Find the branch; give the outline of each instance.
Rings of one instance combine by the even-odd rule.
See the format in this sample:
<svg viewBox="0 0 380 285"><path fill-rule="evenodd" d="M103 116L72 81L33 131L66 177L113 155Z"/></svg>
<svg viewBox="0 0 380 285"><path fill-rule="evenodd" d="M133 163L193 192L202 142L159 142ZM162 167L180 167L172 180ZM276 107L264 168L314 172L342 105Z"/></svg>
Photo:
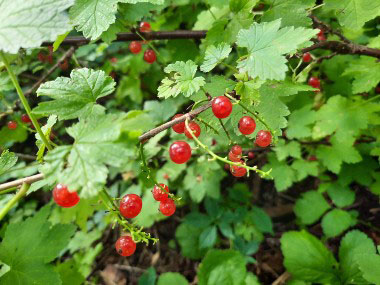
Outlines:
<svg viewBox="0 0 380 285"><path fill-rule="evenodd" d="M23 184L24 183L29 184L29 185L33 183L43 179L43 174L38 174L31 176L16 180L6 183L0 184L0 191L9 189L10 188L17 187Z"/></svg>
<svg viewBox="0 0 380 285"><path fill-rule="evenodd" d="M315 16L313 15L309 15L313 22L313 26L316 27L322 28L325 31L329 33L337 35L343 42L348 43L353 43L348 39L341 33L337 31L332 29L330 26L325 23L324 23Z"/></svg>
<svg viewBox="0 0 380 285"><path fill-rule="evenodd" d="M195 31L189 30L177 30L175 31L168 31L146 32L141 32L141 34L145 39L150 40L157 40L178 39L202 39L206 37L207 30L199 30ZM71 36L65 38L61 44L62 45L78 46L87 44L92 42L84 37L80 36ZM140 41L141 37L136 33L128 32L130 33L118 33L115 41ZM44 42L41 46L51 46L54 42Z"/></svg>

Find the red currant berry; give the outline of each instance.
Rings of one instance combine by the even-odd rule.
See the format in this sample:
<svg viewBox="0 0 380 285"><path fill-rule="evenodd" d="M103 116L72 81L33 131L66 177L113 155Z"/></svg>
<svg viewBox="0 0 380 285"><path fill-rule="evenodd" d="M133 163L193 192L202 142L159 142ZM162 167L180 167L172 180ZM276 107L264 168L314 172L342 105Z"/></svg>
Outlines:
<svg viewBox="0 0 380 285"><path fill-rule="evenodd" d="M239 155L235 155L231 150L228 155L229 160L235 162L240 162L241 156Z"/></svg>
<svg viewBox="0 0 380 285"><path fill-rule="evenodd" d="M217 141L214 139L212 139L212 141L211 145L213 146L217 145Z"/></svg>
<svg viewBox="0 0 380 285"><path fill-rule="evenodd" d="M240 145L235 145L231 148L231 152L235 155L241 155L242 153L242 149Z"/></svg>
<svg viewBox="0 0 380 285"><path fill-rule="evenodd" d="M232 165L230 169L231 174L236 177L241 177L245 175L246 175L247 171L244 167L236 166L237 165Z"/></svg>
<svg viewBox="0 0 380 285"><path fill-rule="evenodd" d="M152 191L153 197L156 201L164 201L168 199L168 196L169 190L168 186L164 184L160 184L160 185L165 191L162 190L159 186L155 185Z"/></svg>
<svg viewBox="0 0 380 285"><path fill-rule="evenodd" d="M262 147L266 147L269 146L272 140L272 136L270 132L265 130L261 130L257 133L255 142L258 146Z"/></svg>
<svg viewBox="0 0 380 285"><path fill-rule="evenodd" d="M113 63L117 63L118 59L115 57L113 57L109 60Z"/></svg>
<svg viewBox="0 0 380 285"><path fill-rule="evenodd" d="M130 236L122 236L116 241L115 246L116 250L119 255L124 256L124 257L133 255L136 249L136 244Z"/></svg>
<svg viewBox="0 0 380 285"><path fill-rule="evenodd" d="M321 84L319 79L316 77L310 77L310 80L309 78L308 84L314 88L319 89Z"/></svg>
<svg viewBox="0 0 380 285"><path fill-rule="evenodd" d="M308 160L311 161L317 161L317 157L314 155L312 155L308 157Z"/></svg>
<svg viewBox="0 0 380 285"><path fill-rule="evenodd" d="M37 56L39 61L41 62L45 62L46 60L46 56L43 54L45 53L39 52Z"/></svg>
<svg viewBox="0 0 380 285"><path fill-rule="evenodd" d="M70 192L67 187L66 185L61 184L57 184L53 190L53 198L56 204L60 206L65 208L69 208L74 206L79 202L80 198L77 193L78 192Z"/></svg>
<svg viewBox="0 0 380 285"><path fill-rule="evenodd" d="M185 122L181 122L181 123L176 124L172 126L172 129L177 133L184 133L185 129ZM173 120L182 116L184 115L182 114L177 114L171 119Z"/></svg>
<svg viewBox="0 0 380 285"><path fill-rule="evenodd" d="M252 117L248 116L243 116L239 121L239 129L242 134L247 135L252 134L254 131L256 127L256 125L255 121Z"/></svg>
<svg viewBox="0 0 380 285"><path fill-rule="evenodd" d="M321 41L326 41L326 38L324 34L319 36L318 35L318 40Z"/></svg>
<svg viewBox="0 0 380 285"><path fill-rule="evenodd" d="M199 125L195 122L189 122L188 126L189 126L190 129L193 133L195 137L199 137L201 132L201 129ZM191 134L188 130L186 127L184 132L187 138L188 137L189 139L193 139L193 138Z"/></svg>
<svg viewBox="0 0 380 285"><path fill-rule="evenodd" d="M69 64L67 59L66 58L63 62L59 62L59 66L62 71L66 71L69 67Z"/></svg>
<svg viewBox="0 0 380 285"><path fill-rule="evenodd" d="M319 31L317 35L318 36L324 35L324 30L323 29L319 29Z"/></svg>
<svg viewBox="0 0 380 285"><path fill-rule="evenodd" d="M16 129L18 125L16 121L9 121L7 124L7 126L9 130L14 130Z"/></svg>
<svg viewBox="0 0 380 285"><path fill-rule="evenodd" d="M154 51L149 49L144 52L144 59L147 63L151 64L155 62L156 60L156 55Z"/></svg>
<svg viewBox="0 0 380 285"><path fill-rule="evenodd" d="M312 58L310 53L306 52L308 53L303 54L303 62L307 63L310 62L311 62Z"/></svg>
<svg viewBox="0 0 380 285"><path fill-rule="evenodd" d="M185 163L190 159L192 151L190 146L187 142L183 141L177 141L173 143L172 144L169 149L169 154L171 159L174 163L181 164Z"/></svg>
<svg viewBox="0 0 380 285"><path fill-rule="evenodd" d="M138 54L142 50L142 46L140 42L136 41L132 41L129 45L129 50L134 54Z"/></svg>
<svg viewBox="0 0 380 285"><path fill-rule="evenodd" d="M141 22L139 26L140 32L150 32L151 30L151 26L149 22Z"/></svg>
<svg viewBox="0 0 380 285"><path fill-rule="evenodd" d="M250 160L254 159L254 152L248 152L248 157Z"/></svg>
<svg viewBox="0 0 380 285"><path fill-rule="evenodd" d="M31 123L31 121L30 117L26 114L22 114L21 117L22 122L27 123Z"/></svg>
<svg viewBox="0 0 380 285"><path fill-rule="evenodd" d="M122 199L120 203L119 209L122 215L126 218L134 218L141 212L142 206L142 201L140 197L138 195L134 194L126 194Z"/></svg>
<svg viewBox="0 0 380 285"><path fill-rule="evenodd" d="M53 64L53 57L51 54L46 56L46 60L49 64Z"/></svg>
<svg viewBox="0 0 380 285"><path fill-rule="evenodd" d="M162 214L166 216L170 216L174 214L176 210L176 206L173 200L171 199L167 199L167 200L160 202L159 208Z"/></svg>
<svg viewBox="0 0 380 285"><path fill-rule="evenodd" d="M165 180L169 180L170 178L168 174L166 172L163 176L163 177Z"/></svg>
<svg viewBox="0 0 380 285"><path fill-rule="evenodd" d="M224 96L221 96L214 98L212 102L212 110L215 116L220 119L226 118L231 114L232 110L232 104L228 98Z"/></svg>

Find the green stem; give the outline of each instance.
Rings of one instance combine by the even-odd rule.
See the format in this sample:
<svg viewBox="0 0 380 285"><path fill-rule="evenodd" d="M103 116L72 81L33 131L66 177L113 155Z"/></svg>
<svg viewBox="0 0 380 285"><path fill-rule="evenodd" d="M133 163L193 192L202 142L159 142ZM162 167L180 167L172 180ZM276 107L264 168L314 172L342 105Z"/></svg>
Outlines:
<svg viewBox="0 0 380 285"><path fill-rule="evenodd" d="M229 140L229 144L231 145L233 143L231 138L221 119L218 119L221 125Z"/></svg>
<svg viewBox="0 0 380 285"><path fill-rule="evenodd" d="M0 191L0 195L9 193L14 191L18 189L19 188L15 186L15 187L10 188L2 191Z"/></svg>
<svg viewBox="0 0 380 285"><path fill-rule="evenodd" d="M217 131L213 126L212 126L205 121L199 117L196 117L196 120L200 122L201 123L202 123L207 127L208 127L214 131L215 133L219 135L218 129Z"/></svg>
<svg viewBox="0 0 380 285"><path fill-rule="evenodd" d="M24 183L23 183L20 190L15 195L5 206L0 212L0 219L1 221L4 217L19 200L25 196L27 192L30 187L30 184Z"/></svg>
<svg viewBox="0 0 380 285"><path fill-rule="evenodd" d="M235 67L231 65L224 62L220 62L221 64L229 68L236 73L239 73L239 70Z"/></svg>
<svg viewBox="0 0 380 285"><path fill-rule="evenodd" d="M198 145L210 154L213 158L213 159L221 161L228 164L237 166L245 168L247 170L248 174L250 170L255 172L261 175L261 177L270 177L270 174L271 170L270 170L266 172L259 169L255 166L251 167L246 165L239 162L234 162L230 161L225 158L219 156L209 149L208 146L204 145L193 133L189 127L188 123L188 119L186 119L185 124L186 127L189 132Z"/></svg>
<svg viewBox="0 0 380 285"><path fill-rule="evenodd" d="M156 48L149 42L151 41L146 40L140 32L136 29L135 31L138 36L144 41L146 42L148 46L152 48L152 50L154 50L157 55L161 55L160 54Z"/></svg>
<svg viewBox="0 0 380 285"><path fill-rule="evenodd" d="M380 93L379 95L377 95L369 99L365 100L365 101L360 103L356 105L354 105L348 109L354 109L363 105L367 104L367 103L375 100L379 98L380 97Z"/></svg>
<svg viewBox="0 0 380 285"><path fill-rule="evenodd" d="M3 62L6 68L14 86L15 87L21 101L27 114L31 120L34 126L41 138L43 142L48 149L49 151L53 149L49 142L42 131L38 122L32 113L31 109L27 100L20 86L16 76L13 71L6 57L3 52L0 51L0 55Z"/></svg>

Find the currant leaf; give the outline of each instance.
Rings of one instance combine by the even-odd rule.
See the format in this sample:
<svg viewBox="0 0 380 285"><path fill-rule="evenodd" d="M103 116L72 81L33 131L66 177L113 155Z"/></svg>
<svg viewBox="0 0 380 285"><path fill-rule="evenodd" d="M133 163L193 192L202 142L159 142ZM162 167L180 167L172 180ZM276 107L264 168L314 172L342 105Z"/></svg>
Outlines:
<svg viewBox="0 0 380 285"><path fill-rule="evenodd" d="M200 67L201 71L205 72L209 72L210 71L223 60L228 57L228 56L232 50L232 49L229 45L225 43L221 43L216 48L213 44L206 49L204 61L202 65Z"/></svg>

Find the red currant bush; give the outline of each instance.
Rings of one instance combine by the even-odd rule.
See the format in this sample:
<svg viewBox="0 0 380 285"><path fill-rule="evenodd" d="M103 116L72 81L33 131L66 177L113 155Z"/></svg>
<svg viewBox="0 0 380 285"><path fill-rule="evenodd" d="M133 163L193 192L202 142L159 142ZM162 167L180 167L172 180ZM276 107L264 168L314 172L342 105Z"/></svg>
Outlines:
<svg viewBox="0 0 380 285"><path fill-rule="evenodd" d="M151 30L151 26L149 22L141 22L139 26L140 32L150 32Z"/></svg>
<svg viewBox="0 0 380 285"><path fill-rule="evenodd" d="M66 185L61 184L57 184L55 188L53 190L53 198L56 204L60 206L65 208L69 208L74 206L79 202L80 198L77 193L78 192L70 192L68 189Z"/></svg>
<svg viewBox="0 0 380 285"><path fill-rule="evenodd" d="M181 122L181 123L176 124L172 126L172 129L177 133L184 133L185 129L185 122ZM173 116L172 120L173 120L182 116L184 115L182 114L175 114L177 115Z"/></svg>
<svg viewBox="0 0 380 285"><path fill-rule="evenodd" d="M136 41L132 41L129 45L129 49L133 54L137 54L141 52L142 48L142 46L140 42Z"/></svg>
<svg viewBox="0 0 380 285"><path fill-rule="evenodd" d="M115 246L116 250L118 254L125 257L133 255L136 249L136 244L130 236L122 236L116 241Z"/></svg>
<svg viewBox="0 0 380 285"><path fill-rule="evenodd" d="M162 202L167 200L168 198L169 189L167 185L163 184L160 184L160 185L165 191L162 190L159 186L155 185L152 191L153 197L156 201L160 201Z"/></svg>
<svg viewBox="0 0 380 285"><path fill-rule="evenodd" d="M308 63L312 61L312 59L311 54L307 52L308 53L304 53L303 56L303 62Z"/></svg>
<svg viewBox="0 0 380 285"><path fill-rule="evenodd" d="M237 177L241 177L246 175L247 171L244 167L236 166L237 165L233 165L230 167L230 171L233 176Z"/></svg>
<svg viewBox="0 0 380 285"><path fill-rule="evenodd" d="M119 209L122 215L126 218L134 218L141 212L142 206L142 201L140 197L138 195L134 194L128 194L124 196L120 202L120 204Z"/></svg>
<svg viewBox="0 0 380 285"><path fill-rule="evenodd" d="M30 118L27 114L23 114L22 116L21 114L21 121L25 123L31 123L31 119Z"/></svg>
<svg viewBox="0 0 380 285"><path fill-rule="evenodd" d="M201 129L199 125L195 122L189 122L188 126L195 136L195 137L199 137L201 133ZM192 135L191 134L186 127L184 132L187 138L192 139L193 139Z"/></svg>
<svg viewBox="0 0 380 285"><path fill-rule="evenodd" d="M256 137L256 141L255 142L258 146L262 147L266 147L270 145L272 140L272 136L270 132L265 130L261 130L257 133Z"/></svg>
<svg viewBox="0 0 380 285"><path fill-rule="evenodd" d="M167 199L167 200L160 202L160 204L159 208L162 214L166 216L170 216L174 214L176 210L176 206L174 201L171 199Z"/></svg>
<svg viewBox="0 0 380 285"><path fill-rule="evenodd" d="M221 96L214 98L212 102L212 110L215 116L220 119L226 118L231 114L232 110L232 104L228 98L224 96Z"/></svg>
<svg viewBox="0 0 380 285"><path fill-rule="evenodd" d="M248 116L243 116L239 121L239 129L242 134L247 135L251 134L255 131L256 127L256 125L255 121L252 117Z"/></svg>
<svg viewBox="0 0 380 285"><path fill-rule="evenodd" d="M9 121L7 124L7 126L9 130L14 130L16 129L18 125L16 121Z"/></svg>
<svg viewBox="0 0 380 285"><path fill-rule="evenodd" d="M152 50L149 49L144 52L144 59L147 63L151 64L155 62L156 60L156 53Z"/></svg>
<svg viewBox="0 0 380 285"><path fill-rule="evenodd" d="M308 83L311 87L318 89L320 89L321 84L319 79L316 77L310 77Z"/></svg>
<svg viewBox="0 0 380 285"><path fill-rule="evenodd" d="M171 159L174 163L181 164L185 163L190 159L192 151L190 146L187 142L183 141L177 141L173 143L172 143L169 149L169 154Z"/></svg>

